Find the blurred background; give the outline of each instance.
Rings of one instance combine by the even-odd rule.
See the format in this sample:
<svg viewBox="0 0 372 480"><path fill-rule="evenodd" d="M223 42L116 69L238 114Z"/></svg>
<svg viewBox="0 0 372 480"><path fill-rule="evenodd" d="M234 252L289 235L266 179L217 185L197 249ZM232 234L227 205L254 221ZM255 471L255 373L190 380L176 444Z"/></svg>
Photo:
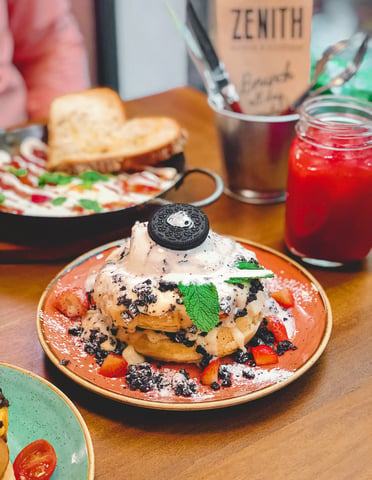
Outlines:
<svg viewBox="0 0 372 480"><path fill-rule="evenodd" d="M117 90L123 99L127 100L149 95L180 86L188 85L205 90L199 74L189 59L183 38L177 30L162 0L71 0L72 8L84 37L89 56L90 73L93 85L105 85ZM372 34L372 0L314 0L313 9L311 56L313 65L326 47L340 40L348 38L357 31L368 31ZM370 40L368 52L357 75L345 85L340 93L353 95L354 90L363 91L368 100L372 100L372 40ZM195 0L193 4L205 26L210 28L210 0ZM325 77L345 66L351 55L347 52L342 56L329 64ZM181 19L185 19L185 0L167 0Z"/></svg>

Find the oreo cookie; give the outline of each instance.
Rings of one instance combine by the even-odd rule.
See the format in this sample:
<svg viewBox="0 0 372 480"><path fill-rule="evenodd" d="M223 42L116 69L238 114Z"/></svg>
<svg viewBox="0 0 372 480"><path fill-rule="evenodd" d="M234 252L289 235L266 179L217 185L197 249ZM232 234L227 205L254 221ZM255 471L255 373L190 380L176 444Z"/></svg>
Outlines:
<svg viewBox="0 0 372 480"><path fill-rule="evenodd" d="M170 204L160 207L153 215L148 223L148 232L150 237L158 244L166 248L174 250L188 250L196 247L203 243L207 236L209 231L209 221L206 215L197 207L187 204L177 203L175 204Z"/></svg>

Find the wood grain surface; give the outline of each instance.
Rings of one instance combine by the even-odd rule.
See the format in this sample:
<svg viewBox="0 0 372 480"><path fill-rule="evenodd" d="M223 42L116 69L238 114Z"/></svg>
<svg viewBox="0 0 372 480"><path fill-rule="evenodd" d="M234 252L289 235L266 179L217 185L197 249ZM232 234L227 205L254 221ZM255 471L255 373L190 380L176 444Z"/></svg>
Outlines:
<svg viewBox="0 0 372 480"><path fill-rule="evenodd" d="M360 264L337 270L308 269L326 290L332 308L334 324L330 341L319 361L298 380L273 394L255 401L225 409L196 412L171 412L143 409L115 402L87 391L63 375L45 356L36 336L36 314L39 298L49 282L67 262L58 261L5 263L0 264L0 360L28 369L48 379L68 395L78 408L89 427L95 453L95 478L101 480L189 479L314 480L366 480L372 478L372 382L371 378L372 310L372 253ZM203 167L224 174L212 113L203 94L186 87L125 103L129 116L148 115L169 115L177 118L190 134L185 152L188 167ZM243 237L286 253L283 241L285 204L257 206L240 203L223 194L215 203L203 209L210 219L211 227L218 233ZM172 200L183 201L197 200L213 190L213 183L198 174L187 179L184 186L170 196ZM98 241L105 243L104 235Z"/></svg>

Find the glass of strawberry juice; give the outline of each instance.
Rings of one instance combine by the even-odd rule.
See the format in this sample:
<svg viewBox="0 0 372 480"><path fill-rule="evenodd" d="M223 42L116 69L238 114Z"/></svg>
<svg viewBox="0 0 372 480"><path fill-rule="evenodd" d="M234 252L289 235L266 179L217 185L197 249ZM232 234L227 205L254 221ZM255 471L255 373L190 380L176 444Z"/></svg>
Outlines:
<svg viewBox="0 0 372 480"><path fill-rule="evenodd" d="M285 242L290 252L304 262L317 266L334 267L361 260L367 255L372 247L372 105L352 98L327 95L309 100L304 104L296 128L297 135L290 147L287 186Z"/></svg>

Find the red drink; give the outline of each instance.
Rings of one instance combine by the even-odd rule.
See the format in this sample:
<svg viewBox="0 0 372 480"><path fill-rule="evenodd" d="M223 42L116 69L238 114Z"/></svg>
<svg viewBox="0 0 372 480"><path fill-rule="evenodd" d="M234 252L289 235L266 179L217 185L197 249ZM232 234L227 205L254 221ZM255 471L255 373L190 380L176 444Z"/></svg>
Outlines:
<svg viewBox="0 0 372 480"><path fill-rule="evenodd" d="M285 238L287 246L293 254L312 264L326 266L335 266L363 259L372 247L372 127L368 120L372 122L372 108L363 104L363 116L361 120L360 103L352 99L328 96L312 100L304 105L304 111L296 128L298 137L293 141L289 155L286 210L286 229ZM346 117L340 110L340 105L347 100ZM332 111L332 104L337 105L337 110ZM319 110L320 103L326 104Z"/></svg>

